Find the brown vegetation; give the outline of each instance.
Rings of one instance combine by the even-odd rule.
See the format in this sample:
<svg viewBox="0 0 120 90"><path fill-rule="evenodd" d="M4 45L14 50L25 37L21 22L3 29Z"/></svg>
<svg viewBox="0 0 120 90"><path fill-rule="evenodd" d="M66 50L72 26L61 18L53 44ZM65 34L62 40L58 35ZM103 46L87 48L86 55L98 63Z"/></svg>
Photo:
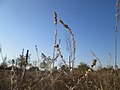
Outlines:
<svg viewBox="0 0 120 90"><path fill-rule="evenodd" d="M13 90L120 90L120 71L118 70L116 75L113 71L107 68L103 68L103 69L97 71L93 71L86 76L85 77L85 73L86 71L82 69L77 68L72 70L74 71L72 72L71 72L68 70L58 70L54 72L51 74L47 71L38 71L38 77L37 75L35 71L36 70L27 70L25 75L23 79L21 79L21 77L22 71L20 70L15 71L16 76L15 80L16 78L17 83L13 84ZM12 72L9 70L0 70L0 90L11 90L11 80L10 80Z"/></svg>

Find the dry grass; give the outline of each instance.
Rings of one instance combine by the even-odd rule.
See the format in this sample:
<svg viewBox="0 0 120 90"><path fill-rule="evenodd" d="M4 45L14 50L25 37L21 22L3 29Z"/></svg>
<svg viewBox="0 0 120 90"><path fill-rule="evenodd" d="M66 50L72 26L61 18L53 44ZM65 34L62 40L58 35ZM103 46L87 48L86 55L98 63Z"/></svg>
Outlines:
<svg viewBox="0 0 120 90"><path fill-rule="evenodd" d="M18 90L120 90L120 71L118 71L118 75L115 74L110 72L110 70L106 69L102 69L98 71L94 71L92 72L87 76L83 78L81 77L83 77L85 73L78 69L74 69L72 73L68 71L62 70L64 71L57 71L52 74L44 72L39 72L39 76L36 76L36 72L34 71L27 71L25 76L24 79L20 80L22 79L20 78L21 72L19 70L16 72L17 80L18 81L17 84ZM7 70L0 70L0 90L11 90L10 77L10 75L11 71Z"/></svg>

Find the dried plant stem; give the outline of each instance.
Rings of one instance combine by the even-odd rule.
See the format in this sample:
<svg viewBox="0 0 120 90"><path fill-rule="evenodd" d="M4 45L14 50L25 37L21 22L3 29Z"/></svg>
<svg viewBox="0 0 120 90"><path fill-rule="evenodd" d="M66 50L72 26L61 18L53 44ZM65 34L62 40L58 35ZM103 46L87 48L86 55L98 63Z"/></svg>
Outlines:
<svg viewBox="0 0 120 90"><path fill-rule="evenodd" d="M90 51L93 56L97 59L100 64L100 68L102 68L102 64L100 60L93 51Z"/></svg>
<svg viewBox="0 0 120 90"><path fill-rule="evenodd" d="M54 20L55 28L54 39L54 47L56 44L57 40L57 14L58 13L54 12ZM55 57L55 46L54 48L53 53L53 69L54 67L54 63L55 59L54 61Z"/></svg>
<svg viewBox="0 0 120 90"><path fill-rule="evenodd" d="M58 46L57 50L62 60L66 66L68 66L65 61L61 52L60 48Z"/></svg>
<svg viewBox="0 0 120 90"><path fill-rule="evenodd" d="M60 19L59 21L66 29L70 34L72 39L73 47L73 52L72 65L72 69L74 66L75 58L76 46L76 45L73 33L71 29L70 29L68 25L67 25Z"/></svg>
<svg viewBox="0 0 120 90"><path fill-rule="evenodd" d="M55 24L56 27L54 36L54 47L56 44L57 40L57 26ZM55 59L54 61L55 57L55 47L54 48L53 55L53 69L54 67L54 63Z"/></svg>
<svg viewBox="0 0 120 90"><path fill-rule="evenodd" d="M14 62L12 63L11 76L11 90L18 90L17 82L17 78L14 68Z"/></svg>

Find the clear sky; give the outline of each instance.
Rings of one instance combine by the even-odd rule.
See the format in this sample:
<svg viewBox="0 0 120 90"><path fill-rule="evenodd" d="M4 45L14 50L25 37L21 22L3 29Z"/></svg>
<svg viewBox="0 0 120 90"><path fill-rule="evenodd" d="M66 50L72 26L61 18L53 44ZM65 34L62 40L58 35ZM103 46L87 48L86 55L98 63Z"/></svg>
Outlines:
<svg viewBox="0 0 120 90"><path fill-rule="evenodd" d="M53 21L53 13L55 10L58 14L58 18L63 20L72 29L75 36L77 50L76 53L76 58L75 63L78 64L82 61L88 64L90 64L92 60L94 58L91 54L90 52L91 50L95 52L97 57L101 60L102 64L107 65L110 63L109 54L110 52L112 56L112 60L111 63L114 64L114 63L115 31L113 27L115 26L115 6L116 0L0 0L0 42L2 45L3 51L3 55L7 56L9 58L7 59L17 58L19 54L21 54L23 47L25 50L29 49L31 54L31 60L35 60L37 59L34 45L37 45L39 50L39 54L40 56L42 52L44 53L48 56L52 56L53 49L54 33L55 27ZM58 35L61 40L61 48L64 55L67 59L67 53L65 43L65 35L66 31L65 30L61 24L58 24L58 29L59 35ZM118 46L118 63L120 66L120 49ZM118 38L119 44L117 45L120 45L120 34L118 31Z"/></svg>

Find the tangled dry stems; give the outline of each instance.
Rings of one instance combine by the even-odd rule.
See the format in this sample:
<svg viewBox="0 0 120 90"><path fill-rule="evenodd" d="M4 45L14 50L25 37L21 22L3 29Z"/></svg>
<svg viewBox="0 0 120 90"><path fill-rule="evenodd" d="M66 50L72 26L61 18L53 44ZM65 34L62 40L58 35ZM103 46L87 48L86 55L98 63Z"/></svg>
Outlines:
<svg viewBox="0 0 120 90"><path fill-rule="evenodd" d="M85 76L85 73L81 73L81 70L77 69L74 69L72 73L69 71L61 70L63 71L57 71L51 74L46 74L46 72L43 72L39 71L39 76L36 76L36 72L35 71L31 71L27 70L24 79L21 80L20 76L21 72L19 70L15 72L16 74L16 79L17 83L13 85L16 85L11 89L14 90L120 90L120 74L120 70L118 70L118 75L114 75L114 73L111 73L109 69L102 69L98 71L93 71L87 76ZM0 89L3 90L11 90L10 77L11 77L9 73L12 71L6 70L0 70L0 76L1 74L0 83Z"/></svg>

